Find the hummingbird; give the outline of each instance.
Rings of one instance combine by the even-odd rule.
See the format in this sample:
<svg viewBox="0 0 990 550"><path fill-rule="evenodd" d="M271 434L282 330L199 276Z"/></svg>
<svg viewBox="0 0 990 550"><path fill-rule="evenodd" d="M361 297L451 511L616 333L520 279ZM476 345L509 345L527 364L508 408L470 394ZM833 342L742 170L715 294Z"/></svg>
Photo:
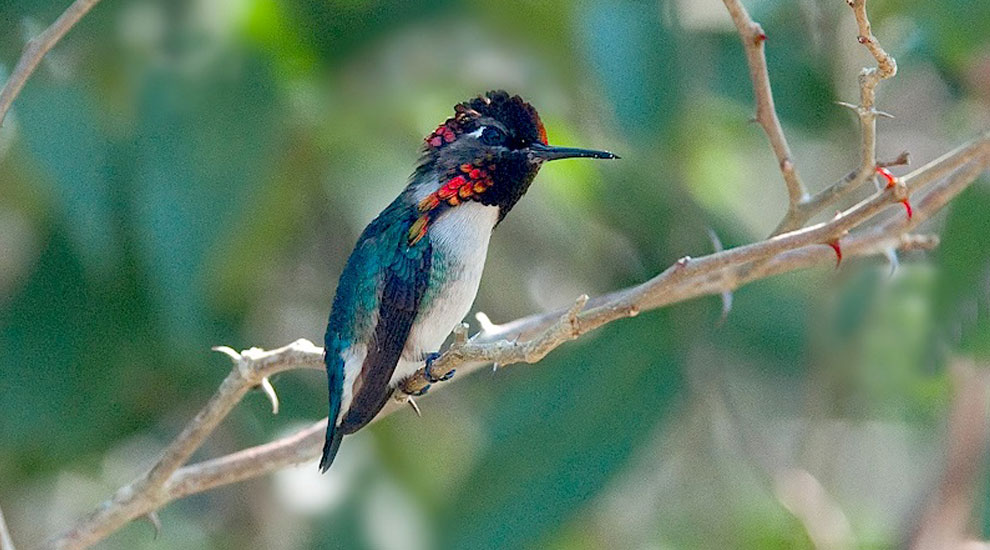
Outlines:
<svg viewBox="0 0 990 550"><path fill-rule="evenodd" d="M382 409L400 382L424 366L428 382L439 382L429 368L441 345L470 309L477 294L493 230L529 188L542 165L548 161L578 157L601 159L619 158L611 152L549 145L546 131L536 110L519 96L502 91L492 91L454 106L454 113L425 138L418 163L405 189L363 230L339 279L325 335L325 359L329 391L328 427L319 469L326 473L335 458L344 435L351 434L368 424Z"/></svg>

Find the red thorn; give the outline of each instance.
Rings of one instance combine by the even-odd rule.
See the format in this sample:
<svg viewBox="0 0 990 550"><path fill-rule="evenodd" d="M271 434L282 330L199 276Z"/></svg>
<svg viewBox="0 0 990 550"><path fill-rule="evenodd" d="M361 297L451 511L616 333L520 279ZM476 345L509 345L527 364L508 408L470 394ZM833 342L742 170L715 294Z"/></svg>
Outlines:
<svg viewBox="0 0 990 550"><path fill-rule="evenodd" d="M896 178L887 168L880 166L876 166L876 172L884 178L887 182L886 188L893 187L896 183Z"/></svg>
<svg viewBox="0 0 990 550"><path fill-rule="evenodd" d="M906 198L900 201L904 206L906 210L908 221L912 218L913 214L913 210L911 205L909 201L910 200Z"/></svg>
<svg viewBox="0 0 990 550"><path fill-rule="evenodd" d="M833 249L836 255L836 270L840 266L842 259L842 253L840 244L839 239L835 239L835 240L825 243Z"/></svg>
<svg viewBox="0 0 990 550"><path fill-rule="evenodd" d="M860 35L860 36L857 37L857 41L861 44L865 44L870 40L865 36Z"/></svg>

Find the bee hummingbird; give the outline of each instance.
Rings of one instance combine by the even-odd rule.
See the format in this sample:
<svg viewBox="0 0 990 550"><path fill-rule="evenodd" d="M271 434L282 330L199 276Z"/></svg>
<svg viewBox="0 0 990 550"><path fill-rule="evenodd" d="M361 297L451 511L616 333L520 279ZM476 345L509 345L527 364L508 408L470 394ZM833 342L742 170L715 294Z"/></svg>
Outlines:
<svg viewBox="0 0 990 550"><path fill-rule="evenodd" d="M399 383L425 365L428 381L437 382L428 368L443 342L469 311L477 293L492 231L526 192L544 161L576 157L611 159L619 157L609 152L548 145L546 132L537 111L524 100L503 91L494 91L454 106L454 115L441 124L426 138L418 164L405 189L363 230L339 280L325 337L325 359L329 389L329 419L320 468L324 473L334 460L343 436L361 429L377 415Z"/></svg>

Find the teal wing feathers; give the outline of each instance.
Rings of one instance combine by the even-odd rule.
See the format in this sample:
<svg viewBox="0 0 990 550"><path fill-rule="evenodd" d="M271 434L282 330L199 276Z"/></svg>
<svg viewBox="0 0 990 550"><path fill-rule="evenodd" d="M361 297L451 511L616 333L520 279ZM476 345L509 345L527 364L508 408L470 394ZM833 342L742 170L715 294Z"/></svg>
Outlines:
<svg viewBox="0 0 990 550"><path fill-rule="evenodd" d="M414 211L404 215L400 197L365 229L341 276L328 324L325 342L330 407L326 441L320 467L324 472L331 465L343 435L356 431L368 423L384 405L391 394L388 384L403 350L429 280L432 251L429 239L421 239L411 246L408 237L409 229L415 220ZM367 354L354 383L354 391L348 410L341 411L345 365L341 353L356 343L367 343Z"/></svg>

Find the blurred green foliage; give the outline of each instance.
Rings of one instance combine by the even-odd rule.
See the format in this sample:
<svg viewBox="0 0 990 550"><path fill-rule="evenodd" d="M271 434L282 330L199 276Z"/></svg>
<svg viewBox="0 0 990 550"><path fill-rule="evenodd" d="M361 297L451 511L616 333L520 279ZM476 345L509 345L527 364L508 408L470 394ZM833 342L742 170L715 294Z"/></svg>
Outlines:
<svg viewBox="0 0 990 550"><path fill-rule="evenodd" d="M708 227L730 247L766 236L783 213L786 197L774 160L751 117L752 94L739 41L719 3L618 1L603 2L295 0L101 2L53 51L21 94L0 135L0 498L18 539L35 542L59 530L142 470L213 391L229 365L207 351L214 344L273 347L302 336L320 342L337 276L360 229L403 187L423 137L463 99L493 87L520 93L539 108L553 142L615 150L622 162L551 164L495 235L477 307L499 322L641 281L683 255L709 252ZM348 440L331 476L319 479L314 465L176 502L163 512L164 534L156 541L137 523L107 541L106 548L810 548L804 528L777 499L768 477L781 467L811 471L845 512L858 545L892 547L937 473L950 387L944 366L960 353L990 360L990 254L986 245L990 196L986 181L972 188L929 228L944 231L943 245L933 254L910 253L892 278L883 259L847 262L841 269L792 274L741 288L724 324L716 297L621 321L555 352L537 366L508 368L460 381L455 388L423 401L424 419L403 412ZM990 2L951 0L936 3L872 2L874 31L899 61L900 74L881 86L880 106L899 118L880 122L881 157L908 150L923 163L990 125ZM846 3L763 1L746 3L769 35L767 52L778 108L804 179L819 189L858 164L856 123L834 100L856 100L855 74L871 60L857 42ZM261 443L325 414L325 380L313 372L278 377L284 412L272 419L262 396L252 393L210 440L202 458ZM8 75L27 37L57 18L63 4L10 0L0 3L0 65Z"/></svg>

